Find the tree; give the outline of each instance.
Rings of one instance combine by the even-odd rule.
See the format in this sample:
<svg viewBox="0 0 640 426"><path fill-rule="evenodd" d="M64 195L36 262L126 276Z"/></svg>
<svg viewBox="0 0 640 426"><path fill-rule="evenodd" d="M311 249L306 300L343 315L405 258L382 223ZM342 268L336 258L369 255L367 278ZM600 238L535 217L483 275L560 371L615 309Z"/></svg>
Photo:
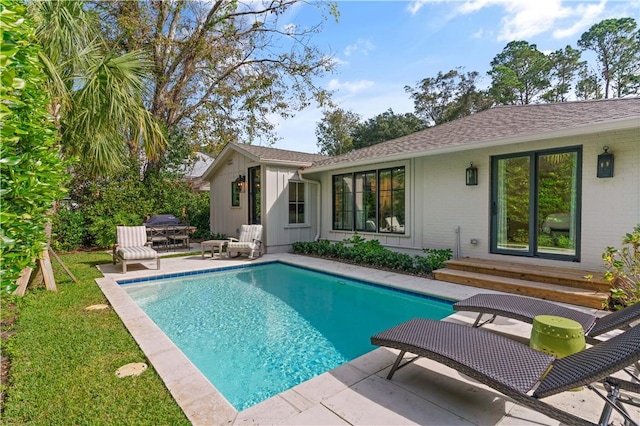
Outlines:
<svg viewBox="0 0 640 426"><path fill-rule="evenodd" d="M15 0L0 0L0 19L2 30L2 56L0 62L1 83L0 88L0 134L2 142L0 146L0 190L2 210L0 224L0 276L3 291L14 291L15 283L21 271L28 266L40 255L47 240L43 227L47 220L46 213L54 202L62 195L65 176L63 163L58 156L58 141L55 127L47 108L50 103L45 90L46 77L43 72L43 65L39 59L40 49L36 42L33 23L26 17L25 7Z"/></svg>
<svg viewBox="0 0 640 426"><path fill-rule="evenodd" d="M581 100L598 99L602 99L603 97L600 80L597 73L589 69L589 68L585 63L578 72L579 79L576 85L575 91L577 99Z"/></svg>
<svg viewBox="0 0 640 426"><path fill-rule="evenodd" d="M165 138L160 127L143 105L144 83L148 68L139 50L121 54L109 49L96 30L98 26L96 15L85 10L83 1L35 1L29 3L29 12L36 26L36 37L42 46L42 59L47 66L46 71L49 77L47 88L52 100L50 111L56 118L61 135L62 153L69 157L76 156L82 158L83 166L95 174L104 174L124 166L127 150L137 156L141 145L148 157L155 158L164 150Z"/></svg>
<svg viewBox="0 0 640 426"><path fill-rule="evenodd" d="M353 134L353 148L358 149L366 147L413 133L426 128L426 126L422 120L412 113L400 114L395 114L391 108L390 109L376 116L357 126Z"/></svg>
<svg viewBox="0 0 640 426"><path fill-rule="evenodd" d="M637 25L634 18L619 18L617 19L606 19L594 25L582 35L578 42L578 46L585 50L593 50L597 56L599 70L604 81L605 88L604 97L609 99L610 89L614 85L615 95L619 97L637 91L634 85L637 81L637 76L640 72L640 32L636 29Z"/></svg>
<svg viewBox="0 0 640 426"><path fill-rule="evenodd" d="M435 78L429 77L419 82L417 87L405 86L405 91L410 94L414 101L415 113L426 123L435 125L461 118L490 107L492 102L483 91L478 91L475 84L479 74L475 71L464 73L462 68L458 68L445 73L439 72Z"/></svg>
<svg viewBox="0 0 640 426"><path fill-rule="evenodd" d="M568 100L567 96L570 92L572 88L572 84L578 72L587 62L580 61L581 52L568 45L563 49L560 49L548 55L551 65L552 88L541 97L548 102L564 102Z"/></svg>
<svg viewBox="0 0 640 426"><path fill-rule="evenodd" d="M537 45L522 41L512 41L506 45L502 52L497 55L491 62L492 69L488 73L492 78L492 83L489 91L498 104L529 104L535 101L539 95L549 89L549 76L551 68L551 63L547 57L537 49Z"/></svg>
<svg viewBox="0 0 640 426"><path fill-rule="evenodd" d="M317 145L320 149L320 153L332 156L343 154L348 152L354 149L353 145L354 133L360 124L361 117L354 112L336 108L337 109L323 111L323 117L316 127Z"/></svg>
<svg viewBox="0 0 640 426"><path fill-rule="evenodd" d="M316 100L321 106L328 98L328 93L315 85L314 79L333 69L333 60L311 44L312 36L321 30L321 23L309 28L282 22L287 11L302 4L302 0L278 0L246 3L233 0L220 0L207 2L177 1L121 1L95 2L95 7L102 12L104 27L115 46L125 50L144 49L153 63L153 74L149 82L151 89L147 102L151 112L169 129L179 127L191 141L211 152L219 151L228 141L249 142L262 138L270 142L273 138L273 115L288 117ZM335 4L328 2L315 2L325 20L328 15L338 16Z"/></svg>

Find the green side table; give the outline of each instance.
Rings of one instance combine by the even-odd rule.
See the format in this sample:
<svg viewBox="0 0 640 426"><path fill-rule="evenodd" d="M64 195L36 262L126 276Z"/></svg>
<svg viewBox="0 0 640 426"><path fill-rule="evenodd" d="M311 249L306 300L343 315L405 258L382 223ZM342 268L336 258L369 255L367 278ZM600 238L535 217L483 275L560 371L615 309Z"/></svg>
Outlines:
<svg viewBox="0 0 640 426"><path fill-rule="evenodd" d="M544 352L557 358L561 358L568 355L584 350L586 346L583 327L577 322L573 320L561 317L548 315L539 315L534 318L532 331L530 341L530 347L537 350Z"/></svg>

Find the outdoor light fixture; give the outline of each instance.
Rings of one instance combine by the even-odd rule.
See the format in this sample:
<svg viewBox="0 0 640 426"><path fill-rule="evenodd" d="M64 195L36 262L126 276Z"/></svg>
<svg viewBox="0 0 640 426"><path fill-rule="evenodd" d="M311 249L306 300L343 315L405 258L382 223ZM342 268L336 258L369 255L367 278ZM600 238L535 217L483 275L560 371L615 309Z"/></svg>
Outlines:
<svg viewBox="0 0 640 426"><path fill-rule="evenodd" d="M597 178L609 178L613 177L614 157L612 153L608 153L609 146L603 146L604 153L598 155L597 174Z"/></svg>
<svg viewBox="0 0 640 426"><path fill-rule="evenodd" d="M469 167L466 170L466 185L469 186L474 186L478 184L478 172L477 167L474 166L472 162L471 162Z"/></svg>
<svg viewBox="0 0 640 426"><path fill-rule="evenodd" d="M244 184L246 181L246 177L243 175L239 175L238 178L236 178L235 182L240 192L244 192Z"/></svg>

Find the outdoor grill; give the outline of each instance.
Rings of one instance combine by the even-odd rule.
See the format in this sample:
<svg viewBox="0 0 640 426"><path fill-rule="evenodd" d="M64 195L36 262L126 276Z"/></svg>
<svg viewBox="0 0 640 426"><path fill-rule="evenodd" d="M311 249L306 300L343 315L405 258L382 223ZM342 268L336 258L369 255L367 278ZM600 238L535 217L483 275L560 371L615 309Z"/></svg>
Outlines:
<svg viewBox="0 0 640 426"><path fill-rule="evenodd" d="M144 224L144 225L148 227L152 226L169 225L178 225L182 224L182 221L172 214L160 214L158 215L151 216Z"/></svg>

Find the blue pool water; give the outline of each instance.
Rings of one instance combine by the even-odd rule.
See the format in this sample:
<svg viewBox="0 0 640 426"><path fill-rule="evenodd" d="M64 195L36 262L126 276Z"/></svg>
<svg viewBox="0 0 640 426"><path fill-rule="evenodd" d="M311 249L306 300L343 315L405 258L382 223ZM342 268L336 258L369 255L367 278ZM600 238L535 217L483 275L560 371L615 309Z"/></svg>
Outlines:
<svg viewBox="0 0 640 426"><path fill-rule="evenodd" d="M183 352L237 410L242 410L313 377L336 367L374 349L369 340L371 335L414 317L440 319L453 313L450 302L421 296L275 262L233 270L128 284L123 287L130 296Z"/></svg>

